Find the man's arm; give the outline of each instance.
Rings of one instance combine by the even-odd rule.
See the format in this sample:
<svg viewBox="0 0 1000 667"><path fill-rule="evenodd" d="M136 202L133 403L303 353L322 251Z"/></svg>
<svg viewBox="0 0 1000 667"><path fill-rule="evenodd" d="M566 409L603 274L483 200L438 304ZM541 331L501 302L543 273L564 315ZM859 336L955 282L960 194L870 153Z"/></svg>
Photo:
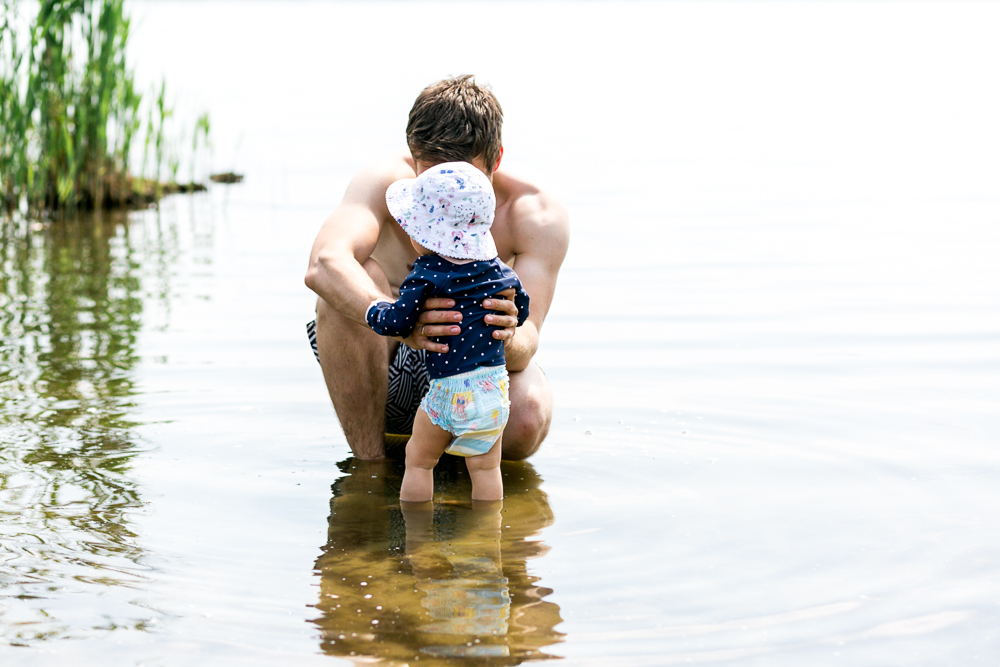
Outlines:
<svg viewBox="0 0 1000 667"><path fill-rule="evenodd" d="M382 225L388 214L384 200L385 190L389 183L381 170L369 168L358 173L350 183L342 201L323 224L314 243L305 280L306 285L345 317L361 324L365 324L365 313L371 301L393 297L382 293L362 266L370 257L378 241Z"/></svg>
<svg viewBox="0 0 1000 667"><path fill-rule="evenodd" d="M558 203L541 193L517 199L510 212L515 232L514 242L515 258L513 267L530 299L530 313L526 322L516 329L505 329L494 332L494 337L504 339L507 369L515 373L526 368L537 350L539 333L552 301L559 270L567 252L569 240L569 225L567 211ZM498 301L500 307L507 315L488 315L485 321L499 325L509 322L512 327L517 321L509 319L517 312L512 301Z"/></svg>
<svg viewBox="0 0 1000 667"><path fill-rule="evenodd" d="M367 322L376 333L385 336L405 337L410 335L413 331L425 300L424 295L427 290L433 287L432 283L421 278L408 277L399 288L400 296L395 303L384 301L372 303L366 314Z"/></svg>
<svg viewBox="0 0 1000 667"><path fill-rule="evenodd" d="M321 227L313 246L305 279L305 284L345 317L360 324L366 324L365 313L372 301L379 299L392 300L391 294L383 294L362 265L370 258L379 239L383 222L391 218L385 202L385 190L397 179L412 177L412 173L389 163L363 169L351 181L342 201ZM430 337L457 335L460 331L461 313L447 309L454 307L454 300L430 297L425 303L412 334L402 341L413 348L445 353L449 349L447 345L433 341Z"/></svg>

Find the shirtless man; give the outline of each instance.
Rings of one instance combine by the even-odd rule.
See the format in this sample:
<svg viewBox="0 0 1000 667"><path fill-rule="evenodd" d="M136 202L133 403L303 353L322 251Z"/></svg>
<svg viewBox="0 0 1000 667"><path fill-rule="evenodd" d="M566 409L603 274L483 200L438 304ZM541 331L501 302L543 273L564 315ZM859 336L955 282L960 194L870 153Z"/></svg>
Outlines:
<svg viewBox="0 0 1000 667"><path fill-rule="evenodd" d="M330 395L348 443L357 459L375 460L385 457L385 432L409 433L419 400L427 390L421 350L447 352L446 337L460 333L461 313L449 310L455 303L447 299L428 299L412 335L401 342L376 335L366 324L365 313L372 300L398 298L398 288L417 256L408 236L391 217L384 200L387 187L396 180L414 177L434 165L454 161L470 162L492 179L497 203L492 231L500 259L515 270L531 300L530 316L522 327L516 327L516 307L505 298L487 299L483 307L497 311L485 319L499 328L492 334L505 343L506 364L510 377L510 418L503 436L502 454L505 459L523 459L535 453L547 434L552 416L552 393L546 377L532 359L537 349L539 332L552 300L558 272L568 247L569 227L566 211L551 196L507 169L498 171L503 153L501 138L502 111L491 91L477 84L470 75L436 82L421 92L411 110L406 134L411 155L401 155L362 170L351 181L342 201L323 224L314 243L304 283L318 295L314 345Z"/></svg>

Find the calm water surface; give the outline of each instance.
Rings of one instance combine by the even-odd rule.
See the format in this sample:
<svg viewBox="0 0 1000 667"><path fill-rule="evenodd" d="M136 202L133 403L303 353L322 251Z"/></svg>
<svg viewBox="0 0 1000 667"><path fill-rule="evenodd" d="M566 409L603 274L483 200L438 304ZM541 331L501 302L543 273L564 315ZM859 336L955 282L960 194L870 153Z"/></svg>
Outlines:
<svg viewBox="0 0 1000 667"><path fill-rule="evenodd" d="M4 665L434 664L503 665L556 658L573 665L969 665L1000 661L1000 241L1000 95L996 90L1000 7L987 3L839 3L809 2L531 3L492 3L241 3L133 3L139 76L176 86L180 115L211 111L215 167L246 172L245 183L163 201L159 209L55 224L7 223L0 234L0 658ZM361 163L401 147L406 111L423 84L467 70L491 82L505 107L505 159L530 166L570 208L574 238L538 354L558 400L550 437L531 462L506 465L503 506L472 504L462 467L442 465L433 511L399 507L399 465L356 462L343 439L303 332L314 303L301 280L312 237ZM413 32L460 6L470 22L504 36L504 48L413 52Z"/></svg>

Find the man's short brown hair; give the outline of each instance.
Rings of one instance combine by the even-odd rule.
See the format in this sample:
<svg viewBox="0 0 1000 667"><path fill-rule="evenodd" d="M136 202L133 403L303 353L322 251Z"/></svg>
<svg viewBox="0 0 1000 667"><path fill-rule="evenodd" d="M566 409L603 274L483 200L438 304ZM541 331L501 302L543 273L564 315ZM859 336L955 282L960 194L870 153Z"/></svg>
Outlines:
<svg viewBox="0 0 1000 667"><path fill-rule="evenodd" d="M428 86L418 96L410 112L406 133L409 149L415 160L431 164L456 161L470 162L477 157L482 159L486 168L492 170L500 156L502 144L501 138L502 110L491 90L476 83L471 74L443 80Z"/></svg>

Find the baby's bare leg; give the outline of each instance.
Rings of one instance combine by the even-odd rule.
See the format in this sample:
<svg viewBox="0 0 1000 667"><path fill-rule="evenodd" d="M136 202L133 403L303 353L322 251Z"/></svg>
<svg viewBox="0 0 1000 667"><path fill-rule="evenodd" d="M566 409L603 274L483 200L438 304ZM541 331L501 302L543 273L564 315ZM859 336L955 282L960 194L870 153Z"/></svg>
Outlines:
<svg viewBox="0 0 1000 667"><path fill-rule="evenodd" d="M453 437L450 433L433 424L428 416L422 409L418 409L414 420L413 433L406 446L406 466L400 494L400 500L412 502L425 502L433 499L433 469Z"/></svg>
<svg viewBox="0 0 1000 667"><path fill-rule="evenodd" d="M472 483L472 499L479 501L490 501L503 500L503 484L500 469L502 434L488 452L480 455L467 457L466 461Z"/></svg>

